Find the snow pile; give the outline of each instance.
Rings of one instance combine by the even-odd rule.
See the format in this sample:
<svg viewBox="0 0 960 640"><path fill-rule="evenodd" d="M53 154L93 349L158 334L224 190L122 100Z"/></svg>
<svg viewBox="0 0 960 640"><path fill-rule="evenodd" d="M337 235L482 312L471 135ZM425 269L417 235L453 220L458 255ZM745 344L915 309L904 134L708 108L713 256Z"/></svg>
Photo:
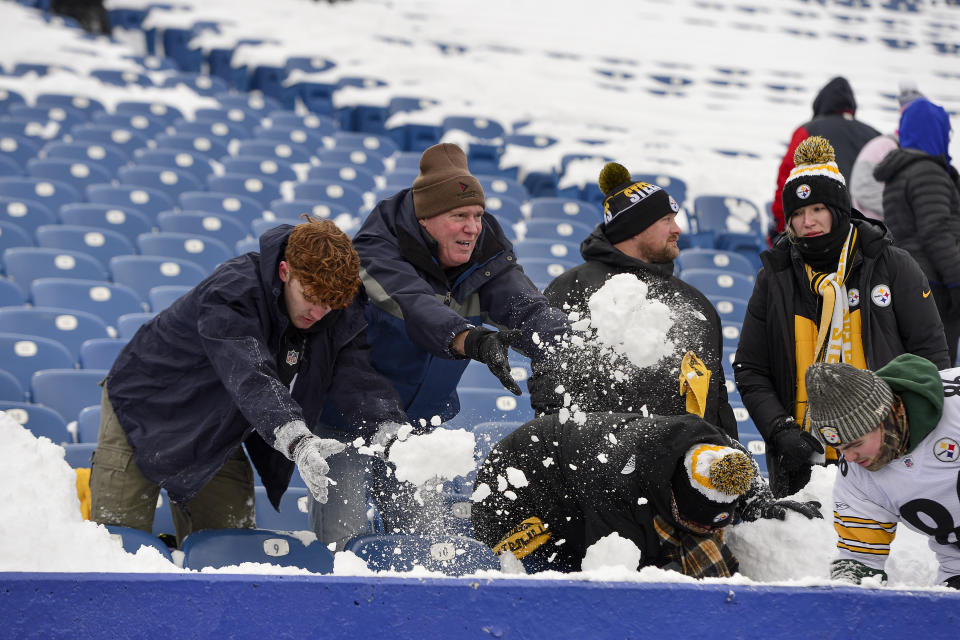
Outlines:
<svg viewBox="0 0 960 640"><path fill-rule="evenodd" d="M390 448L389 461L395 465L397 478L419 486L434 478L452 479L458 476L465 476L475 468L474 450L476 443L474 434L463 429L436 429L430 434L409 436L405 441L396 441Z"/></svg>
<svg viewBox="0 0 960 640"><path fill-rule="evenodd" d="M590 546L586 552L581 566L584 572L611 569L619 569L634 572L641 559L641 550L630 540L622 537L616 533L612 533Z"/></svg>

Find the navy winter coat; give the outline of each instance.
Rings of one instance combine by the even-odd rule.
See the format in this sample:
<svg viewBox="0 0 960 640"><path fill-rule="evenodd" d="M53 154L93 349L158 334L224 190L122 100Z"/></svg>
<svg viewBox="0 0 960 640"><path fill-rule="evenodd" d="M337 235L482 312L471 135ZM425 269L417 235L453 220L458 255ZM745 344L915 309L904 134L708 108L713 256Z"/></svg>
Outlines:
<svg viewBox="0 0 960 640"><path fill-rule="evenodd" d="M362 292L347 309L332 312L305 333L305 348L292 391L278 379L278 347L290 321L282 309L283 284L277 272L292 227L284 224L265 233L260 239L260 253L253 252L228 260L187 294L143 326L121 352L109 374L108 397L135 453L136 462L144 476L166 488L172 500L182 502L192 499L244 442L272 502L277 507L292 474L294 464L272 448L277 427L300 419L313 426L329 396L340 410L346 423L362 436L370 436L383 421L406 422L391 385L372 368L365 339Z"/></svg>
<svg viewBox="0 0 960 640"><path fill-rule="evenodd" d="M451 282L429 248L427 237L415 216L411 189L406 189L378 204L352 241L361 259L361 276L370 299L367 309L368 339L373 350L373 365L392 381L411 420L428 419L435 415L446 421L460 412L456 388L468 360L449 350L454 336L482 323L521 331L521 338L514 346L518 352L537 358L537 339L545 340L569 330L565 314L553 308L518 265L511 244L493 215L483 214L483 227L470 265Z"/></svg>

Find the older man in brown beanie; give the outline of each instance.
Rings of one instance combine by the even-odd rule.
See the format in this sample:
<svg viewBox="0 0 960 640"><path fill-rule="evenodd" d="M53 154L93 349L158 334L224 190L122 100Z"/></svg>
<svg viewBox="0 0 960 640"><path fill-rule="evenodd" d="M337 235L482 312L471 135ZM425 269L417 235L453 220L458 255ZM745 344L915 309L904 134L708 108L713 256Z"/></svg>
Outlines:
<svg viewBox="0 0 960 640"><path fill-rule="evenodd" d="M511 348L533 359L539 358L541 344L569 330L566 315L552 307L519 267L512 246L495 217L484 211L484 192L478 180L470 173L464 152L455 144L441 143L426 150L420 159L420 173L411 186L378 203L352 241L361 259L361 277L370 299L366 312L373 366L392 381L411 420L423 430L457 415L460 409L456 387L470 359L485 363L506 389L519 396L522 391L510 375L507 349ZM384 513L385 526L391 531L389 517ZM498 332L482 325L496 326Z"/></svg>
<svg viewBox="0 0 960 640"><path fill-rule="evenodd" d="M858 583L867 578L887 580L884 568L899 522L927 537L939 563L938 582L960 590L960 434L960 368L939 371L930 361L912 354L902 354L874 372L858 369L846 363L814 363L806 372L811 431L824 443L836 447L842 455L833 493L835 529L837 533L838 558L832 563L831 578Z"/></svg>

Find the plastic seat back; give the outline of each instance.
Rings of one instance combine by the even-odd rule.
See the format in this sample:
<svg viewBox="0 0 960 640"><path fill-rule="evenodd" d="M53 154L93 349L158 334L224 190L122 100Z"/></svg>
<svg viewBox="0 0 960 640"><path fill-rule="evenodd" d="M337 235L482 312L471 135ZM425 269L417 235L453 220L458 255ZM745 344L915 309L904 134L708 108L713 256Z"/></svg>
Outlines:
<svg viewBox="0 0 960 640"><path fill-rule="evenodd" d="M216 568L250 562L274 564L280 566L296 566L317 573L333 573L333 554L319 541L305 546L299 538L274 531L254 529L221 529L198 531L191 534L183 541L184 568L200 570L207 566Z"/></svg>

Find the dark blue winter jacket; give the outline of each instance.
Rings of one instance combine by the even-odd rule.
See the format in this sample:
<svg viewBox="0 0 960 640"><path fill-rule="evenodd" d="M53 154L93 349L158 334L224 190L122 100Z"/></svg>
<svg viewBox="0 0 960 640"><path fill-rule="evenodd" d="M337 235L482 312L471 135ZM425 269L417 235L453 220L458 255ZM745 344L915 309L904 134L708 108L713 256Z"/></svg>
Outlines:
<svg viewBox="0 0 960 640"><path fill-rule="evenodd" d="M392 386L371 367L369 349L364 338L363 291L348 308L332 312L306 332L300 368L291 390L279 380L277 362L279 344L290 322L282 306L283 284L277 272L292 227L284 224L265 233L260 239L260 253L253 252L228 260L191 291L143 326L119 355L108 376L108 397L135 453L135 459L144 476L166 488L173 501L187 502L210 480L243 442L275 507L290 481L294 464L272 448L277 428L298 419L313 427L328 396L341 412L344 422L361 435L370 436L383 421L407 422Z"/></svg>
<svg viewBox="0 0 960 640"><path fill-rule="evenodd" d="M534 359L540 351L539 343L566 332L570 326L563 312L553 309L517 263L513 249L493 215L483 214L483 228L470 263L451 283L429 247L430 240L414 215L412 192L408 188L377 204L352 241L361 259L361 276L371 301L367 306L367 336L373 351L373 365L394 383L410 419L429 419L436 414L446 421L460 412L456 388L468 360L449 350L454 336L482 323L521 331L521 339L513 345L516 350Z"/></svg>

